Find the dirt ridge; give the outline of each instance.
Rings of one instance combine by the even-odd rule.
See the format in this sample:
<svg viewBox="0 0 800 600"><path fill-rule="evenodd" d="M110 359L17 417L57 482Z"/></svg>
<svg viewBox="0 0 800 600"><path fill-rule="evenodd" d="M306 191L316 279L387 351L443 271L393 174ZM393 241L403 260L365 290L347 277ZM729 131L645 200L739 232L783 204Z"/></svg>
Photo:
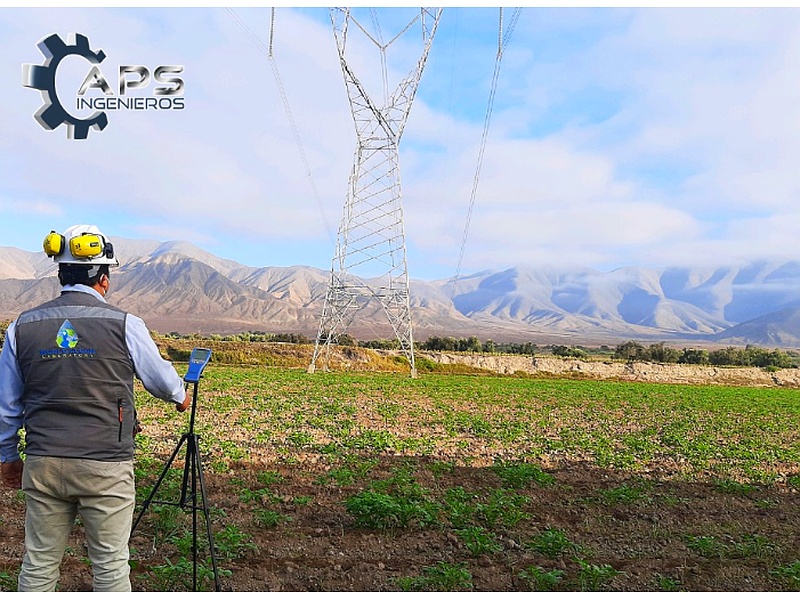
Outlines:
<svg viewBox="0 0 800 600"><path fill-rule="evenodd" d="M419 354L439 364L462 364L507 375L522 373L533 375L543 375L581 377L606 380L651 382L660 383L737 385L760 387L783 387L800 388L800 369L782 369L771 371L756 367L737 367L600 360L586 360L558 357L504 356L459 353L425 352Z"/></svg>

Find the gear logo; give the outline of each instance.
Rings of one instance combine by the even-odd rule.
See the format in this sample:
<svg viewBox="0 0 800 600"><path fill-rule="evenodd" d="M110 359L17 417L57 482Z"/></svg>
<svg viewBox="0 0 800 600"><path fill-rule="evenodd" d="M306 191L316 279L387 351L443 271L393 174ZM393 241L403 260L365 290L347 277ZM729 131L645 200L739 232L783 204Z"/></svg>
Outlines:
<svg viewBox="0 0 800 600"><path fill-rule="evenodd" d="M51 34L36 45L45 57L43 65L23 64L23 86L40 90L44 103L34 115L35 120L46 130L54 130L63 124L67 126L67 139L86 139L90 128L101 131L108 125L108 119L105 112L97 111L87 118L78 118L70 114L61 103L56 92L56 71L63 58L77 54L93 64L99 64L107 57L101 49L95 52L90 49L88 38L80 34L71 34L69 38L70 44L65 43L58 34Z"/></svg>

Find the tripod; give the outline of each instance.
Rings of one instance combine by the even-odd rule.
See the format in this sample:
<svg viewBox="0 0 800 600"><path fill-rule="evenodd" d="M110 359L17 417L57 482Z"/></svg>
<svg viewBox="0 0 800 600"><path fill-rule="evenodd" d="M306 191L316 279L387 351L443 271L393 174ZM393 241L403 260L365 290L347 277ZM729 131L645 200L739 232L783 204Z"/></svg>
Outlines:
<svg viewBox="0 0 800 600"><path fill-rule="evenodd" d="M214 544L210 521L209 509L206 498L206 491L198 442L200 437L194 432L198 387L201 372L210 357L210 351L203 349L196 349L192 354L190 361L190 369L184 380L193 383L193 397L189 431L183 434L175 449L165 465L160 477L145 501L131 529L131 536L151 503L175 506L185 509L190 508L192 513L193 591L197 591L197 549L198 511L202 510L204 518L215 584L215 591L221 591L217 568ZM180 498L178 502L153 501L174 460L185 443L186 453ZM204 364L198 368L194 359L198 350L206 352ZM200 493L198 497L198 482Z"/></svg>

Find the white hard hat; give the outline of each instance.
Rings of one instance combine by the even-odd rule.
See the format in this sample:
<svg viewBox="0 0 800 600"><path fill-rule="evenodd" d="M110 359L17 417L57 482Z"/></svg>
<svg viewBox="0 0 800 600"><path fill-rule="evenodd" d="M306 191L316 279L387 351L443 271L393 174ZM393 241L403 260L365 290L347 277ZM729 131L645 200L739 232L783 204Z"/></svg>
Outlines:
<svg viewBox="0 0 800 600"><path fill-rule="evenodd" d="M105 235L95 225L76 225L67 229L62 235L52 231L45 238L43 244L44 251L59 264L107 265L118 266L119 262L115 256L113 246Z"/></svg>

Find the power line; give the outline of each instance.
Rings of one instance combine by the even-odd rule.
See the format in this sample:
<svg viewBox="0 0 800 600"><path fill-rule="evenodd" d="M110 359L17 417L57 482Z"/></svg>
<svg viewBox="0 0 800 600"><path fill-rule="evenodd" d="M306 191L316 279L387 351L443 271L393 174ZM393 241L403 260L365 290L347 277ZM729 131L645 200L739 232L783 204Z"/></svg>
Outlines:
<svg viewBox="0 0 800 600"><path fill-rule="evenodd" d="M275 8L271 9L271 14L268 47L231 8L225 8L226 11L257 47L261 49L267 56L290 127L295 144L297 148L325 227L329 239L333 244L334 238L333 231L327 220L323 207L304 148L291 108L287 94L273 52L274 43L275 15Z"/></svg>
<svg viewBox="0 0 800 600"><path fill-rule="evenodd" d="M482 167L497 87L503 53L509 43L515 27L523 8L514 8L509 25L504 34L503 27L503 9L500 8L498 39L498 45L493 76L478 156L477 164L472 187L456 272L452 281L451 300L455 294L456 283L460 275L467 241Z"/></svg>

